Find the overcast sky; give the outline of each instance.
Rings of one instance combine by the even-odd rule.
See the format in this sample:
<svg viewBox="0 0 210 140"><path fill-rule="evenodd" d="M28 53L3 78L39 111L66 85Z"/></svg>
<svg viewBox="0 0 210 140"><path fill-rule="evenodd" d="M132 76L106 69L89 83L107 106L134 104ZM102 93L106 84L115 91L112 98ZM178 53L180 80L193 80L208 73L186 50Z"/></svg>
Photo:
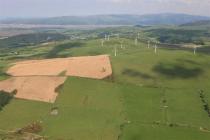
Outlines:
<svg viewBox="0 0 210 140"><path fill-rule="evenodd" d="M137 15L156 13L183 13L201 15L210 16L210 0L0 0L0 17L50 17L59 16L82 15L88 15L111 14L139 14Z"/></svg>

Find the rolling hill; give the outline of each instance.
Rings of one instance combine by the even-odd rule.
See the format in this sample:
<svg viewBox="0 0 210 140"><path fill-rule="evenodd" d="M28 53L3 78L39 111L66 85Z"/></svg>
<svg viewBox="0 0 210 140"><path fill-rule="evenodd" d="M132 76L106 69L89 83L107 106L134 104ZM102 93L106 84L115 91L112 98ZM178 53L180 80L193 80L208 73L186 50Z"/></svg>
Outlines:
<svg viewBox="0 0 210 140"><path fill-rule="evenodd" d="M52 41L56 41L63 40L67 38L65 35L57 33L29 33L31 34L26 34L18 35L10 37L3 39L0 40L0 48L8 48L23 47L27 46L34 45L41 43L49 42Z"/></svg>
<svg viewBox="0 0 210 140"><path fill-rule="evenodd" d="M181 26L210 26L210 20L199 20L201 21L197 21L193 22L180 25Z"/></svg>
<svg viewBox="0 0 210 140"><path fill-rule="evenodd" d="M198 16L182 14L152 14L148 15L102 15L82 16L69 16L61 17L41 18L17 18L0 20L0 24L33 24L54 25L178 25L197 21L204 20L210 20L210 17Z"/></svg>

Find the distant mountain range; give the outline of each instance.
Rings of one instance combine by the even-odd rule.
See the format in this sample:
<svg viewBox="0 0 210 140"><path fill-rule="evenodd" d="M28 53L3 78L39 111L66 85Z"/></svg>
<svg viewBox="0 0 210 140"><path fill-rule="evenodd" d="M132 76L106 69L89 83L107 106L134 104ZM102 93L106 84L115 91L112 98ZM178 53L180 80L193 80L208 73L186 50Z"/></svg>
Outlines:
<svg viewBox="0 0 210 140"><path fill-rule="evenodd" d="M182 14L152 14L148 15L105 15L85 16L68 16L62 17L42 18L20 18L6 19L0 20L0 24L31 24L52 25L177 25L204 20L210 20L210 17L199 16Z"/></svg>
<svg viewBox="0 0 210 140"><path fill-rule="evenodd" d="M210 20L199 20L201 21L197 21L184 24L180 25L181 26L210 26Z"/></svg>

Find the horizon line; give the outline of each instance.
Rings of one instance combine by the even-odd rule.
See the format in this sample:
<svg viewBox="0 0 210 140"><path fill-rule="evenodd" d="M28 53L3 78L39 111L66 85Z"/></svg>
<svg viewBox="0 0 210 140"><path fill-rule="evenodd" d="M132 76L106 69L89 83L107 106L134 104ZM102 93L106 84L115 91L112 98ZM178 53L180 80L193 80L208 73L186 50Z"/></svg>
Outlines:
<svg viewBox="0 0 210 140"><path fill-rule="evenodd" d="M32 19L41 18L49 18L64 17L81 17L96 16L118 16L122 15L133 16L142 16L157 15L171 14L171 15L175 14L173 15L185 15L194 16L209 17L210 19L210 16L203 15L197 14L182 13L180 12L161 12L159 13L152 13L140 14L132 13L134 14L130 13L115 13L99 14L89 14L73 15L63 15L47 16L13 16L15 17L11 16L4 16L6 17L1 16L0 19L25 19L34 18Z"/></svg>

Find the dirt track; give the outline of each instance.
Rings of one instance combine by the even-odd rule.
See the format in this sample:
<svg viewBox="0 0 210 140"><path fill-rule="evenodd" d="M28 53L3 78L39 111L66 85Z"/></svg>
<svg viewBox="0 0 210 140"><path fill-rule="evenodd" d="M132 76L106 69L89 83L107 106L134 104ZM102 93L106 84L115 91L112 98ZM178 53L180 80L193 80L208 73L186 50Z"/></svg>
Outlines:
<svg viewBox="0 0 210 140"><path fill-rule="evenodd" d="M5 90L3 91L11 92L16 89L17 90L17 94L15 96L16 98L32 100L39 101L48 102L52 103L55 101L58 94L58 93L55 92L55 89L60 85L64 83L66 79L66 77L53 77L39 76L35 76L33 77L15 77L8 79L4 81L0 81L0 90Z"/></svg>

